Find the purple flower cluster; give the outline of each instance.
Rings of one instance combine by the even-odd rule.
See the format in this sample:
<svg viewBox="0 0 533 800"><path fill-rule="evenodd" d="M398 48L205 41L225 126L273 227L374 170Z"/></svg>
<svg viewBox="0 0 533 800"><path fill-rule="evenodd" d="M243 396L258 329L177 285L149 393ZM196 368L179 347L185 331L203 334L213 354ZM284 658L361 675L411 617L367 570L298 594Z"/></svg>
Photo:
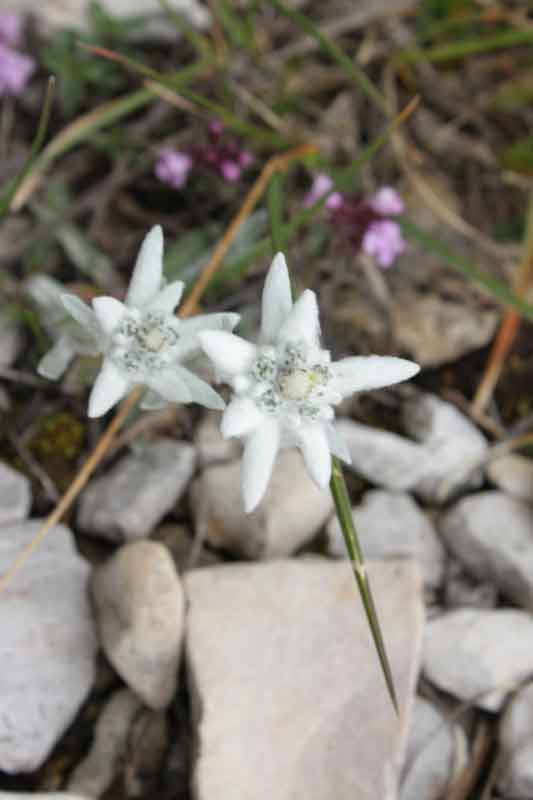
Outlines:
<svg viewBox="0 0 533 800"><path fill-rule="evenodd" d="M5 95L19 96L24 90L36 67L35 61L30 57L19 52L15 49L20 45L22 29L21 16L13 11L1 11L0 16L0 96Z"/></svg>
<svg viewBox="0 0 533 800"><path fill-rule="evenodd" d="M254 157L252 153L241 148L237 140L227 138L224 134L224 125L216 119L208 125L208 141L204 144L194 145L185 150L163 149L155 165L155 174L158 179L176 189L184 188L190 172L195 167L206 169L217 174L229 183L239 182L243 171L254 163Z"/></svg>
<svg viewBox="0 0 533 800"><path fill-rule="evenodd" d="M328 175L322 173L315 176L312 187L304 199L304 206L309 207L330 192L325 202L329 217L338 235L353 248L357 250L361 249L373 258L380 267L388 269L405 249L405 244L399 224L388 217L403 213L404 205L399 194L391 187L382 187L371 198L361 194L347 195L331 191L334 184Z"/></svg>

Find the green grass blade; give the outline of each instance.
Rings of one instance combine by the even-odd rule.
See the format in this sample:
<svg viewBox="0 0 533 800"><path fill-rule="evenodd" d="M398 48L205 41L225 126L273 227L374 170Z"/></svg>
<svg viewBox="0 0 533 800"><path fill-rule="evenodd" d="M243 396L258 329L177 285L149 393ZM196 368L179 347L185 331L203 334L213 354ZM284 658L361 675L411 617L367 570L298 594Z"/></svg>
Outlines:
<svg viewBox="0 0 533 800"><path fill-rule="evenodd" d="M332 472L330 487L340 525L369 626L390 698L397 714L399 714L399 709L392 672L386 651L385 645L365 566L362 553L353 521L351 507L341 465L337 458L332 457Z"/></svg>
<svg viewBox="0 0 533 800"><path fill-rule="evenodd" d="M31 170L41 150L47 132L55 90L55 77L50 77L48 81L46 92L35 137L24 165L18 176L2 192L0 196L0 218L4 216L8 211L12 201L18 189Z"/></svg>
<svg viewBox="0 0 533 800"><path fill-rule="evenodd" d="M533 43L533 28L521 28L503 31L490 36L478 37L448 44L440 45L430 48L422 49L417 47L403 51L394 58L394 63L413 63L424 61L435 63L441 63L452 60L465 58L473 55L491 52L511 47L529 44Z"/></svg>
<svg viewBox="0 0 533 800"><path fill-rule="evenodd" d="M281 13L292 21L303 31L315 39L322 51L338 64L346 74L368 97L382 112L388 115L386 100L360 67L351 59L344 52L330 37L321 32L311 19L299 11L289 7L281 0L271 0L273 6Z"/></svg>

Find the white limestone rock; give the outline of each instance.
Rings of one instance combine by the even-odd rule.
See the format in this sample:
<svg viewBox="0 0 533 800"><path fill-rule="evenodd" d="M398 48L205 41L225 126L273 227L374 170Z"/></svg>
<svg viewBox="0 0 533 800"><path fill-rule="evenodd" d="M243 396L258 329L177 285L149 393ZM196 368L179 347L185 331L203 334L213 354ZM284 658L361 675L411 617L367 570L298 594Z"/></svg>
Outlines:
<svg viewBox="0 0 533 800"><path fill-rule="evenodd" d="M142 701L128 689L121 689L114 693L104 707L95 726L93 742L87 756L77 765L69 780L67 788L71 791L97 798L104 794L111 784L126 754L129 734L135 718L142 708Z"/></svg>
<svg viewBox="0 0 533 800"><path fill-rule="evenodd" d="M517 454L508 454L489 462L486 471L488 479L499 489L526 502L533 503L533 460Z"/></svg>
<svg viewBox="0 0 533 800"><path fill-rule="evenodd" d="M87 533L118 542L135 540L147 537L162 518L175 504L186 489L195 469L196 455L194 447L188 443L162 438L141 445L136 452L124 457L106 474L90 482L81 497L78 524Z"/></svg>
<svg viewBox="0 0 533 800"><path fill-rule="evenodd" d="M465 608L447 613L428 622L424 641L423 669L427 678L439 688L462 700L470 702L480 708L494 712L500 709L508 693L531 672L533 663L533 620L531 615L522 611L507 609L492 610Z"/></svg>
<svg viewBox="0 0 533 800"><path fill-rule="evenodd" d="M413 562L370 562L369 571L401 708L400 721L393 712L349 564L319 559L305 559L252 565L239 564L195 570L184 577L188 605L186 651L198 751L193 783L194 800L227 800L229 786L233 797L260 800L326 800L355 797L359 800L394 797L406 742L408 723L418 668L423 620L420 576Z"/></svg>
<svg viewBox="0 0 533 800"><path fill-rule="evenodd" d="M446 796L447 789L454 774L456 759L456 740L458 735L464 737L458 726L451 725L434 705L421 697L417 697L412 716L405 762L403 767L399 800L440 800Z"/></svg>
<svg viewBox="0 0 533 800"><path fill-rule="evenodd" d="M459 489L467 487L476 487L482 484L483 474L480 466L487 452L488 442L472 422L453 405L431 394L420 394L405 404L403 417L406 432L419 442L426 452L426 469L422 477L416 484L416 491L426 502L444 502Z"/></svg>
<svg viewBox="0 0 533 800"><path fill-rule="evenodd" d="M448 546L473 575L481 579L490 580L508 597L521 606L533 610L533 506L496 490L478 493L461 500L442 517L439 523L440 531Z"/></svg>
<svg viewBox="0 0 533 800"><path fill-rule="evenodd" d="M104 651L116 670L131 689L152 709L158 710L168 706L176 690L178 667L181 655L184 623L184 602L182 586L169 551L161 544L151 541L140 541L123 546L104 564L95 570L92 586L99 633Z"/></svg>
<svg viewBox="0 0 533 800"><path fill-rule="evenodd" d="M261 559L277 558L290 555L315 536L331 514L333 505L329 491L319 489L310 478L299 453L294 450L284 450L279 455L265 496L256 510L250 514L245 514L241 491L241 462L234 462L211 466L204 471L193 487L192 502L197 536L208 541L213 546L246 558Z"/></svg>
<svg viewBox="0 0 533 800"><path fill-rule="evenodd" d="M87 16L88 0L48 0L44 1L32 0L0 0L0 11L3 7L10 8L15 7L21 13L33 15L44 33L49 33L67 27L78 29L87 27L88 20ZM149 18L136 34L136 38L153 36L165 39L179 36L176 28L169 23L168 16L163 13L158 0L100 0L101 4L108 13L120 18L143 17ZM171 7L193 25L204 29L209 23L210 16L206 8L196 0L171 0Z"/></svg>
<svg viewBox="0 0 533 800"><path fill-rule="evenodd" d="M24 519L28 514L30 510L32 500L31 493L31 484L27 477L0 461L0 526L9 523Z"/></svg>
<svg viewBox="0 0 533 800"><path fill-rule="evenodd" d="M92 687L96 646L92 616L87 595L88 563L76 552L71 532L63 524L53 528L23 568L3 590L0 605L0 707L0 769L8 773L30 772L40 767L73 720ZM0 531L0 574L8 568L22 549L35 535L41 524L40 519L1 526Z"/></svg>
<svg viewBox="0 0 533 800"><path fill-rule="evenodd" d="M199 467L205 467L218 462L230 461L238 457L240 453L241 446L238 440L234 438L226 439L220 434L220 414L215 412L208 412L196 430L194 442L197 449Z"/></svg>
<svg viewBox="0 0 533 800"><path fill-rule="evenodd" d="M429 468L429 464L426 451L422 446L398 434L374 428L346 419L340 419L336 424L339 433L346 443L352 462L349 468L372 483L391 491L406 491L421 483Z"/></svg>
<svg viewBox="0 0 533 800"><path fill-rule="evenodd" d="M413 558L418 561L424 583L429 588L437 588L442 581L445 561L445 551L432 524L429 519L407 493L395 493L379 490L371 490L366 493L361 504L352 509L355 525L365 558L395 558L402 557ZM331 555L346 557L346 548L337 517L333 516L327 527L328 551Z"/></svg>
<svg viewBox="0 0 533 800"><path fill-rule="evenodd" d="M533 796L533 683L529 683L516 694L507 707L500 722L499 737L500 748L499 757L500 766L497 784L503 796L515 800L530 800Z"/></svg>

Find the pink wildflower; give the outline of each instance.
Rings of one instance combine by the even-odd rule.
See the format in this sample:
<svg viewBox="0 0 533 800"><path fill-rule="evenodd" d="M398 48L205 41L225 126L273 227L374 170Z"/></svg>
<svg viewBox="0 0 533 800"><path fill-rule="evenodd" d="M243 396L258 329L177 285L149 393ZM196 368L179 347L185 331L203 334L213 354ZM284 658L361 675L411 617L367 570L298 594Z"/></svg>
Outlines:
<svg viewBox="0 0 533 800"><path fill-rule="evenodd" d="M253 154L249 151L243 150L245 151L241 151L238 157L239 165L244 169L248 168L255 162L255 158Z"/></svg>
<svg viewBox="0 0 533 800"><path fill-rule="evenodd" d="M401 214L404 209L404 204L402 199L396 190L391 187L386 186L379 189L371 199L370 204L374 211L382 215L394 215Z"/></svg>
<svg viewBox="0 0 533 800"><path fill-rule="evenodd" d="M362 241L362 247L363 251L374 258L380 267L386 268L390 267L398 256L405 250L405 242L402 236L400 226L395 222L388 220L378 220L372 222L365 231Z"/></svg>
<svg viewBox="0 0 533 800"><path fill-rule="evenodd" d="M227 159L226 159L221 162L219 167L221 175L227 182L232 183L236 182L240 179L241 175L241 168L237 162Z"/></svg>
<svg viewBox="0 0 533 800"><path fill-rule="evenodd" d="M208 124L208 129L209 133L212 137L217 138L221 136L224 130L224 124L219 120L213 120Z"/></svg>
<svg viewBox="0 0 533 800"><path fill-rule="evenodd" d="M0 43L14 47L20 45L22 24L20 15L16 12L11 10L6 10L4 11L0 11Z"/></svg>
<svg viewBox="0 0 533 800"><path fill-rule="evenodd" d="M180 189L184 187L187 181L189 173L193 165L193 159L186 153L166 149L161 152L154 171L158 179L176 189Z"/></svg>
<svg viewBox="0 0 533 800"><path fill-rule="evenodd" d="M4 44L0 43L0 95L10 95L19 96L24 90L30 78L36 67L35 61L28 56L23 55L13 50Z"/></svg>
<svg viewBox="0 0 533 800"><path fill-rule="evenodd" d="M320 173L315 176L310 190L304 198L304 207L309 207L313 205L318 201L333 188L333 181L326 173ZM343 196L338 192L333 192L327 199L325 204L328 209L332 210L340 208L343 204Z"/></svg>

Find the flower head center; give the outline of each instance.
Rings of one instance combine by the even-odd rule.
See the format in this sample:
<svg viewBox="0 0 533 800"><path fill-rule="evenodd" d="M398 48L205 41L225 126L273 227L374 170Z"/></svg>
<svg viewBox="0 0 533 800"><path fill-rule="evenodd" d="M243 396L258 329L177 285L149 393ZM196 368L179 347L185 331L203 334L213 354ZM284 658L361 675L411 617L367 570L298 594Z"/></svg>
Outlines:
<svg viewBox="0 0 533 800"><path fill-rule="evenodd" d="M178 330L179 322L173 315L167 315L156 312L150 312L145 314L131 313L127 315L112 336L110 351L110 356L118 366L129 373L143 374L156 372L170 365L176 358L179 336Z"/></svg>
<svg viewBox="0 0 533 800"><path fill-rule="evenodd" d="M304 369L297 369L290 371L280 371L278 374L278 381L280 393L284 399L289 400L297 401L306 399L311 394L316 383L316 375L311 371Z"/></svg>
<svg viewBox="0 0 533 800"><path fill-rule="evenodd" d="M145 347L149 350L153 352L158 352L162 349L166 342L165 335L159 327L155 327L145 335L144 341Z"/></svg>

